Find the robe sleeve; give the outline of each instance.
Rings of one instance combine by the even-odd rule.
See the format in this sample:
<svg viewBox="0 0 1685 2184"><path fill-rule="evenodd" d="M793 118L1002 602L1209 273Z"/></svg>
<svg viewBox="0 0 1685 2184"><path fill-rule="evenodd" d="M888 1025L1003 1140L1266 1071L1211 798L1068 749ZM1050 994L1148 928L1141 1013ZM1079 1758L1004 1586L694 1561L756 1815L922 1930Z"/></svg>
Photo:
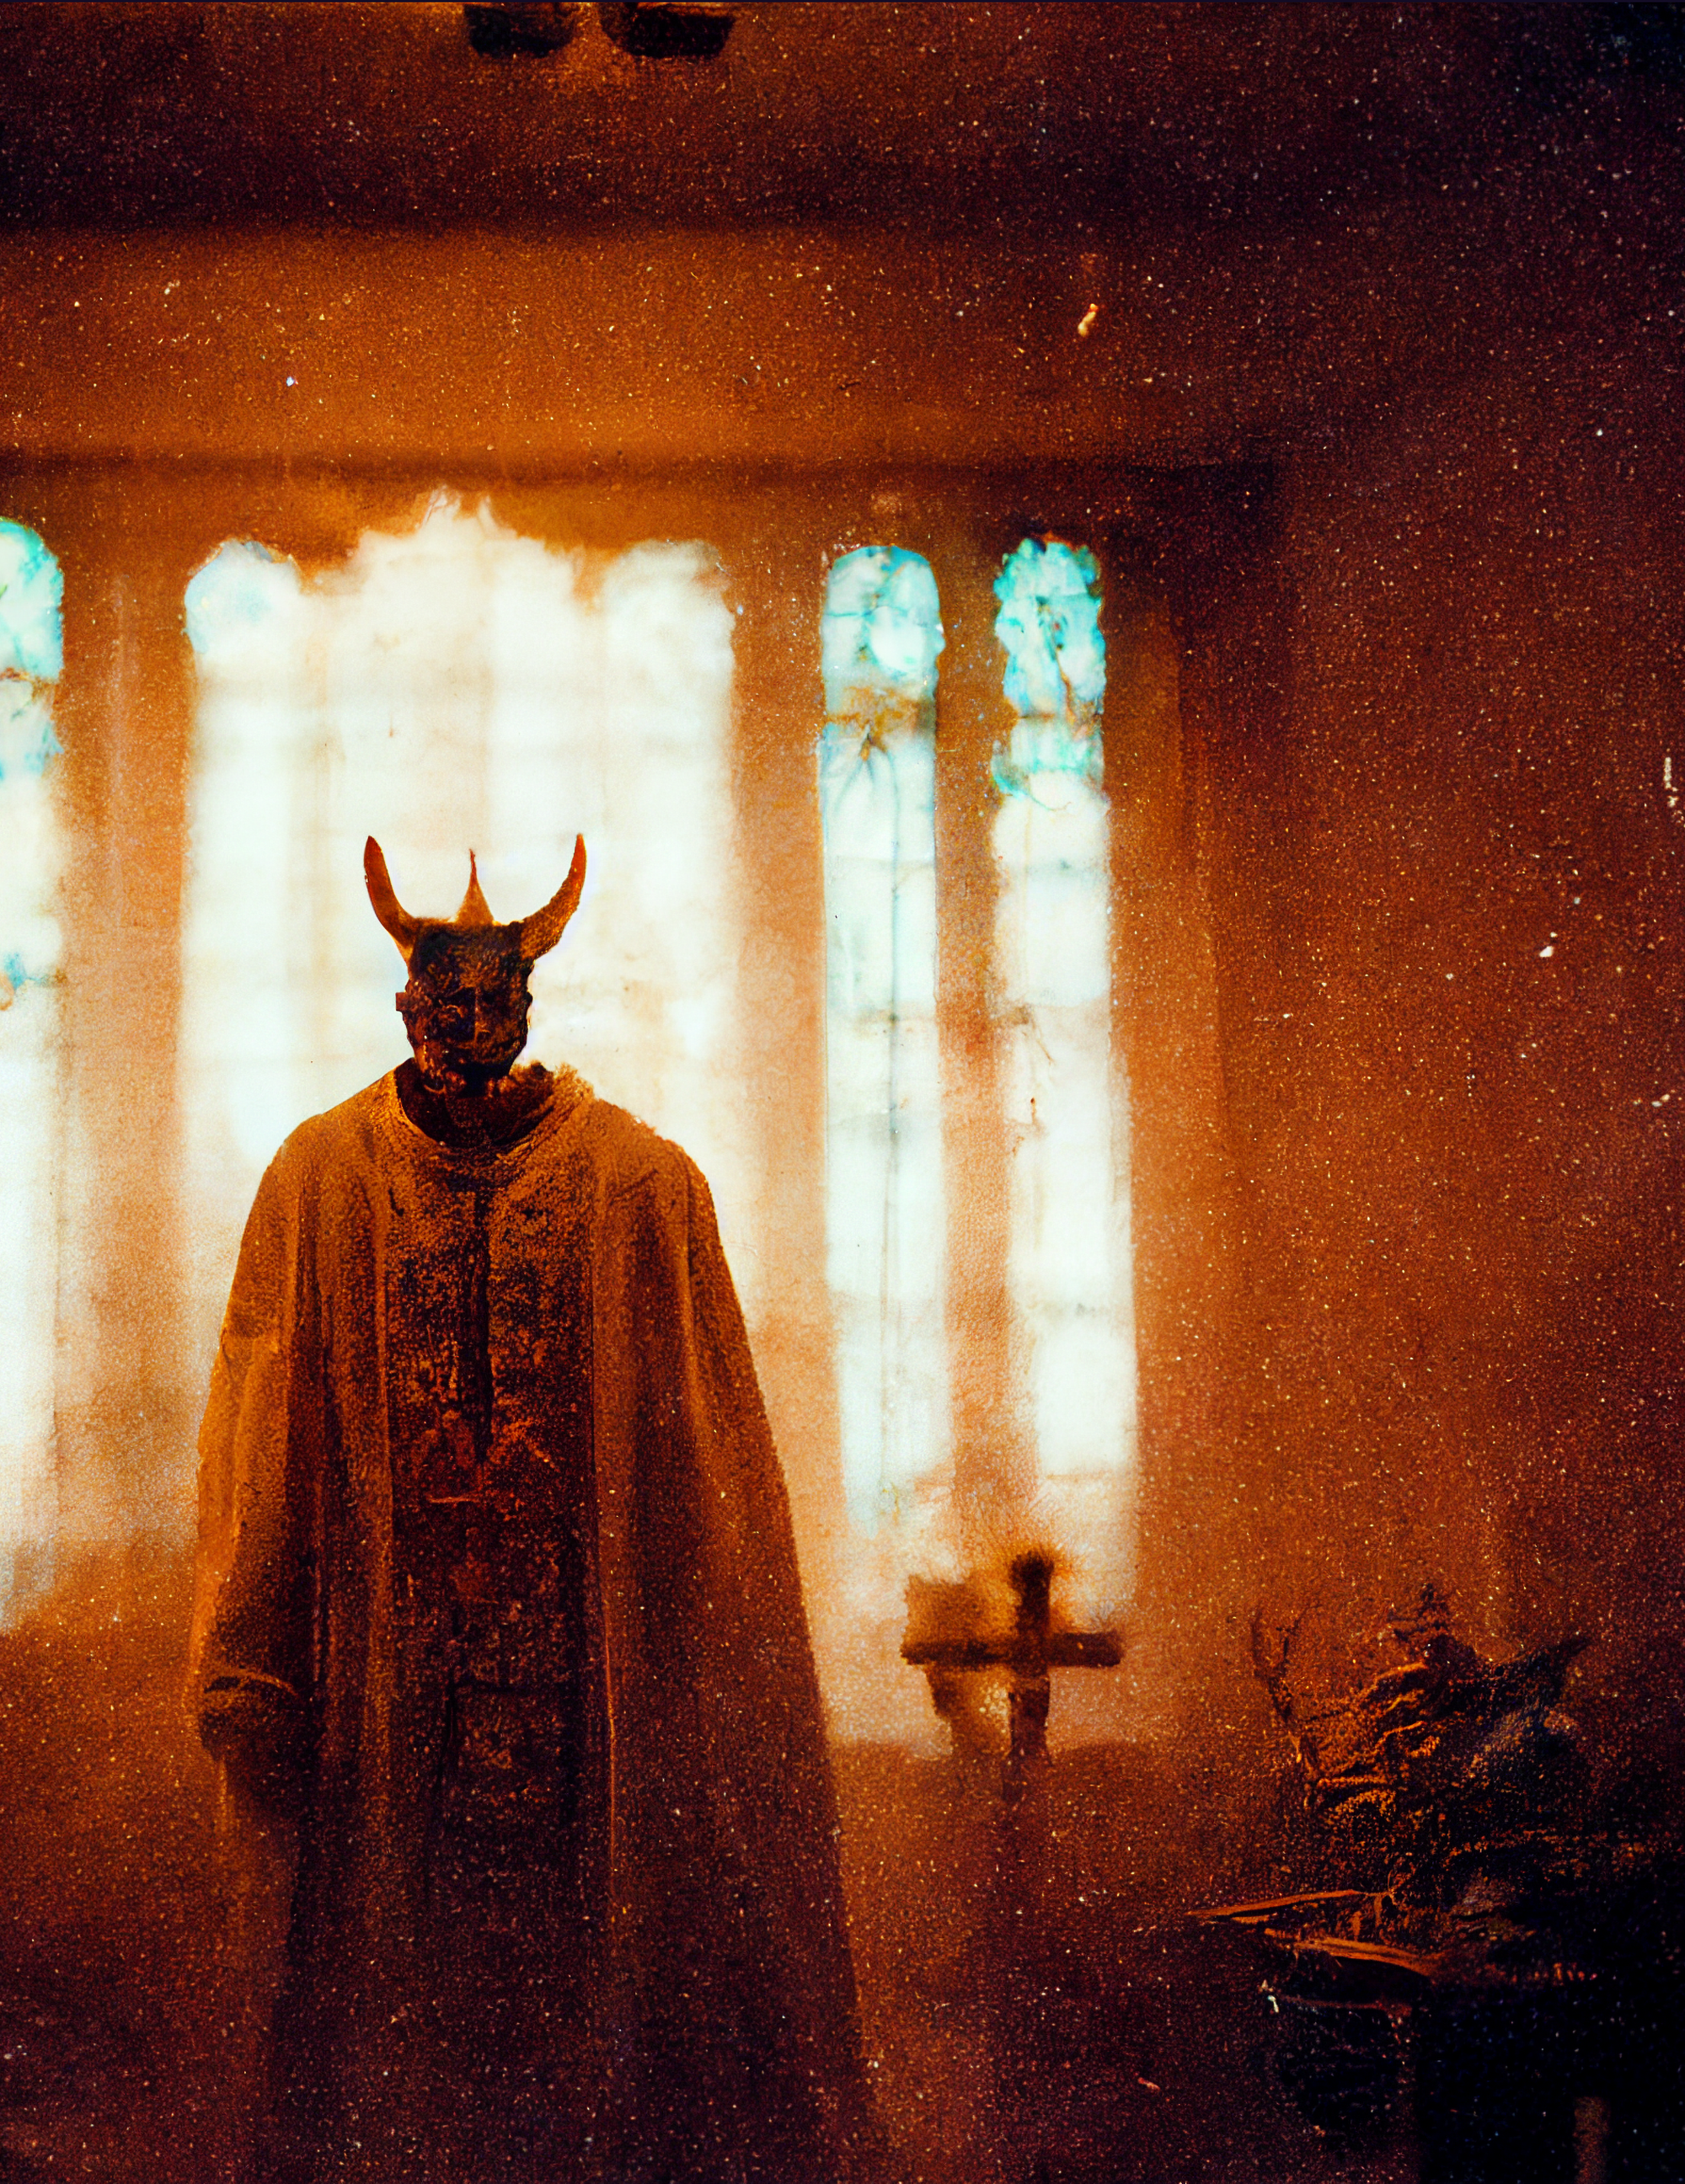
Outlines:
<svg viewBox="0 0 1685 2184"><path fill-rule="evenodd" d="M199 1540L190 1697L206 1747L231 1765L262 1802L285 1807L308 1763L312 1708L314 1480L320 1373L311 1373L315 1313L301 1306L302 1197L285 1150L265 1176L245 1228L200 1435Z"/></svg>

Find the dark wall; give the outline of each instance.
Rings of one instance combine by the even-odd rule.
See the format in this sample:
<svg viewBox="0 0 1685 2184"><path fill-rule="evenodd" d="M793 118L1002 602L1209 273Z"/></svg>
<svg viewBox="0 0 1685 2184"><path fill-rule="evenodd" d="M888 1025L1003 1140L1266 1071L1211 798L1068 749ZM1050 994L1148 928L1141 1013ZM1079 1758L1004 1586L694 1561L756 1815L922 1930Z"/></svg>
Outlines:
<svg viewBox="0 0 1685 2184"><path fill-rule="evenodd" d="M1235 1646L1254 1604L1373 1618L1431 1580L1447 1586L1472 1631L1504 1650L1579 1628L1596 1635L1576 1697L1622 1764L1679 1752L1682 1602L1677 1568L1682 879L1685 839L1664 777L1684 738L1677 541L1685 470L1665 306L1626 296L1582 318L1574 343L1541 343L1535 320L1467 373L1308 426L1269 478L1202 510L1216 579L1187 588L1185 722L1202 767L1201 846L1214 933L1224 1101L1234 1179L1233 1305L1219 1366L1227 1458L1213 1473L1207 1632ZM1525 264L1509 268L1519 317L1532 314Z"/></svg>

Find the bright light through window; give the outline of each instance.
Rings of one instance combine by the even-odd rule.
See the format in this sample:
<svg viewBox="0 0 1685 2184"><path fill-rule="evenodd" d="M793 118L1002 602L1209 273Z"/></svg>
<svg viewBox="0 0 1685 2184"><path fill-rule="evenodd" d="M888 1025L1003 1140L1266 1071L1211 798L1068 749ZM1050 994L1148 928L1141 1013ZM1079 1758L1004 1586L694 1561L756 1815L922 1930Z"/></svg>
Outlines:
<svg viewBox="0 0 1685 2184"><path fill-rule="evenodd" d="M183 1061L189 1221L201 1343L213 1341L243 1218L262 1167L297 1122L354 1093L408 1053L393 1002L403 966L368 906L360 875L364 837L380 838L405 906L423 916L455 913L473 846L494 914L510 919L540 907L563 879L577 831L585 834L590 863L583 903L561 947L536 967L531 1056L567 1064L691 1152L712 1184L734 1273L752 1315L759 1274L750 1220L754 1194L733 1056L738 960L729 748L733 622L710 554L694 545L647 544L613 557L561 552L441 504L408 536L366 535L346 564L312 580L253 543L226 544L192 581L186 605L199 686L185 953Z"/></svg>
<svg viewBox="0 0 1685 2184"><path fill-rule="evenodd" d="M1007 654L1004 690L1018 716L992 767L999 800L992 829L998 879L996 972L1002 1025L1003 1095L1010 1141L1011 1240L1008 1283L1043 1509L1059 1546L1072 1556L1101 1613L1117 1607L1127 1580L1124 1511L1135 1441L1135 1374L1124 1095L1111 1064L1111 945L1108 804L1103 794L1101 726L1106 673L1098 574L1092 555L1056 540L1029 539L1009 557L998 580L996 634Z"/></svg>
<svg viewBox="0 0 1685 2184"><path fill-rule="evenodd" d="M62 578L55 559L35 532L0 521L0 1112L6 1116L4 1157L0 1162L0 1618L12 1607L20 1551L50 1537L53 1468L55 1334L61 1117L60 934L56 914L60 838L53 782L60 750L52 720L53 691L62 669Z"/></svg>
<svg viewBox="0 0 1685 2184"><path fill-rule="evenodd" d="M828 1273L836 1318L845 1490L851 1518L868 1534L912 1515L921 1493L946 1487L949 1435L944 1304L945 1228L936 1012L936 891L935 852L935 699L937 656L943 644L935 579L923 558L896 548L867 547L845 555L832 568L821 632L826 723L819 748L828 959L827 1052Z"/></svg>

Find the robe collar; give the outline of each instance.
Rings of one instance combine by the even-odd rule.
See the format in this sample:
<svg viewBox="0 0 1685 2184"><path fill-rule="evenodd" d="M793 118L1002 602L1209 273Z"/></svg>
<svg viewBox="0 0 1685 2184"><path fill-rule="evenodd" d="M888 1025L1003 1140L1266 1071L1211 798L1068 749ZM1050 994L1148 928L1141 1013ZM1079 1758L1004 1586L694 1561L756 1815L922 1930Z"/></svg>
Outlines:
<svg viewBox="0 0 1685 2184"><path fill-rule="evenodd" d="M377 1116L383 1134L395 1150L412 1162L461 1176L499 1178L516 1175L534 1151L550 1145L595 1098L591 1088L577 1072L563 1064L552 1072L554 1089L548 1108L532 1130L507 1146L460 1146L434 1139L416 1124L405 1112L398 1090L396 1070L381 1080Z"/></svg>

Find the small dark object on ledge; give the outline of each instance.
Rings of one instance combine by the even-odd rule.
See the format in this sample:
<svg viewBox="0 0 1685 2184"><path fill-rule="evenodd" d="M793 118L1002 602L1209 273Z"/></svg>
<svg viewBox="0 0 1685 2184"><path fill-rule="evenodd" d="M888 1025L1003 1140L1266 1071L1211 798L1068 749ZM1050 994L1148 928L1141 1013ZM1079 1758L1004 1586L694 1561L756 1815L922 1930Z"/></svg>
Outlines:
<svg viewBox="0 0 1685 2184"><path fill-rule="evenodd" d="M549 58L566 48L575 34L583 9L574 0L471 0L462 9L470 46L477 56L494 59Z"/></svg>
<svg viewBox="0 0 1685 2184"><path fill-rule="evenodd" d="M639 59L712 59L723 50L733 25L732 10L720 6L667 4L667 0L599 0L598 14L605 35L621 50Z"/></svg>

